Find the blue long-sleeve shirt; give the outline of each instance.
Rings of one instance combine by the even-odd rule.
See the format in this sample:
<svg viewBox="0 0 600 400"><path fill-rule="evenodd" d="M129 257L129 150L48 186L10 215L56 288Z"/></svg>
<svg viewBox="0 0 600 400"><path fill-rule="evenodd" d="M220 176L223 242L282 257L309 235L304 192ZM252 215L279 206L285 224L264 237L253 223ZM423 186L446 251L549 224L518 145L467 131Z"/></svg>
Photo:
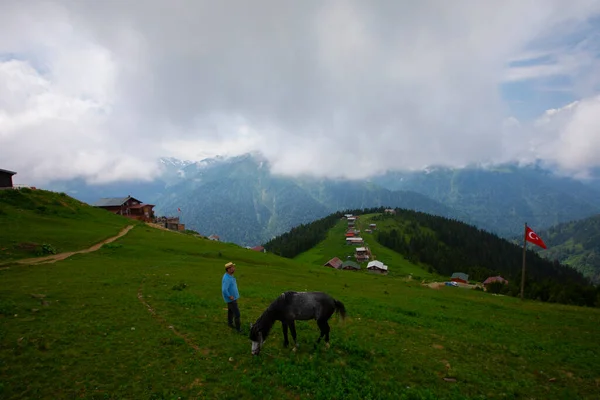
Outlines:
<svg viewBox="0 0 600 400"><path fill-rule="evenodd" d="M222 295L225 302L228 303L238 299L239 298L239 294L235 277L227 273L225 273L222 279ZM232 301L228 296L233 296L234 298Z"/></svg>

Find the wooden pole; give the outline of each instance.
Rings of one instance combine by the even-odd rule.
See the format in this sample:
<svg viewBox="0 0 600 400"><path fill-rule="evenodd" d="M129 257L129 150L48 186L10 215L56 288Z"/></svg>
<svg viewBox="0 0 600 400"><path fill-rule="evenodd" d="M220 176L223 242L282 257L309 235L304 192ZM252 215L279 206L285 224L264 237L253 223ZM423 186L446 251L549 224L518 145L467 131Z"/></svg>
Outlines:
<svg viewBox="0 0 600 400"><path fill-rule="evenodd" d="M527 224L525 221L525 225L523 237L523 245L522 266L522 271L521 290L520 295L522 301L524 298L524 290L525 280L526 258L526 242L527 244L526 236L527 228Z"/></svg>

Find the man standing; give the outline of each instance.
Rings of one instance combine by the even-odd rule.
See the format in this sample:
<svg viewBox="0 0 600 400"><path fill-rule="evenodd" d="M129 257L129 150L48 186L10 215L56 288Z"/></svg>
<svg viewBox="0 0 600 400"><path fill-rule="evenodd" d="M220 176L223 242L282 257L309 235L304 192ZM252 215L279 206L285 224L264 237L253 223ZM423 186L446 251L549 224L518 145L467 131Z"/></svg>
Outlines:
<svg viewBox="0 0 600 400"><path fill-rule="evenodd" d="M240 312L238 307L237 300L239 298L239 294L235 277L233 276L235 271L235 264L232 262L228 262L225 266L226 273L224 275L222 279L222 293L224 301L227 303L228 309L228 323L229 327L234 328L233 322L235 319L235 329L239 332L241 332L240 316Z"/></svg>

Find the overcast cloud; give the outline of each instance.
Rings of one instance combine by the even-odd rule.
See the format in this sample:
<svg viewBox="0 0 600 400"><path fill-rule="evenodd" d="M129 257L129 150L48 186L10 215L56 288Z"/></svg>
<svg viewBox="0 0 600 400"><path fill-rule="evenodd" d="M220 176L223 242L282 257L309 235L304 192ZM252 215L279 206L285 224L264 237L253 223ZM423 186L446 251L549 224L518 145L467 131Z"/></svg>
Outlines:
<svg viewBox="0 0 600 400"><path fill-rule="evenodd" d="M93 183L122 179L150 179L158 172L155 159L161 155L195 160L218 154L235 155L251 151L261 151L271 162L275 172L362 177L388 169L420 168L430 164L460 166L468 163L542 159L573 174L584 175L588 168L600 165L600 105L599 32L600 0L430 1L154 1L29 1L5 0L0 3L0 167L18 171L18 182L33 183L48 179L82 177ZM530 121L516 121L500 90L504 83L532 82L566 91L580 101L573 104L556 104L555 109ZM523 107L533 100L523 99Z"/></svg>

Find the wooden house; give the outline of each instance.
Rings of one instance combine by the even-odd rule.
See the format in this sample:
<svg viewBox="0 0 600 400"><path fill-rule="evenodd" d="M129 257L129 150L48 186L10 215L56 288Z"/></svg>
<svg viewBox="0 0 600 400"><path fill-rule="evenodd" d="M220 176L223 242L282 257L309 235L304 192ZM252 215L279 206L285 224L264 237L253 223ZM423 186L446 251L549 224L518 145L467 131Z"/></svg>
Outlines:
<svg viewBox="0 0 600 400"><path fill-rule="evenodd" d="M375 223L371 223L370 225L369 223L369 227L371 230L375 230L377 226Z"/></svg>
<svg viewBox="0 0 600 400"><path fill-rule="evenodd" d="M468 275L464 273L460 272L456 272L452 274L450 281L454 282L465 283L465 284L468 283Z"/></svg>
<svg viewBox="0 0 600 400"><path fill-rule="evenodd" d="M218 235L214 234L212 235L211 235L207 238L210 240L216 241L220 241L220 237Z"/></svg>
<svg viewBox="0 0 600 400"><path fill-rule="evenodd" d="M383 263L383 262L375 260L371 261L367 264L367 271L382 274L387 274L388 272L388 266Z"/></svg>
<svg viewBox="0 0 600 400"><path fill-rule="evenodd" d="M179 231L184 231L185 229L185 224L180 223L180 221L179 217L166 217L162 216L164 217L159 217L155 219L155 223L161 225L170 230Z"/></svg>
<svg viewBox="0 0 600 400"><path fill-rule="evenodd" d="M346 244L357 245L362 245L364 244L364 240L360 237L346 237Z"/></svg>
<svg viewBox="0 0 600 400"><path fill-rule="evenodd" d="M0 169L0 189L11 188L13 188L12 176L16 174L16 172L11 171L3 169Z"/></svg>
<svg viewBox="0 0 600 400"><path fill-rule="evenodd" d="M357 270L361 270L361 269L360 265L353 261L344 261L341 265L340 269L341 268L343 270L351 270L355 271Z"/></svg>
<svg viewBox="0 0 600 400"><path fill-rule="evenodd" d="M325 262L324 266L336 269L340 269L342 266L342 260L337 257L334 257L326 263Z"/></svg>
<svg viewBox="0 0 600 400"><path fill-rule="evenodd" d="M385 209L384 212L386 214L390 214L394 215L396 214L396 210L394 209Z"/></svg>
<svg viewBox="0 0 600 400"><path fill-rule="evenodd" d="M117 198L102 198L92 205L95 207L102 208L108 211L133 219L149 222L153 220L154 216L153 209L154 205L143 203L139 200L130 196Z"/></svg>
<svg viewBox="0 0 600 400"><path fill-rule="evenodd" d="M365 247L357 247L355 251L355 258L357 262L361 262L368 261L370 258L370 251Z"/></svg>
<svg viewBox="0 0 600 400"><path fill-rule="evenodd" d="M257 246L249 248L254 251L266 253L266 249L262 246Z"/></svg>

